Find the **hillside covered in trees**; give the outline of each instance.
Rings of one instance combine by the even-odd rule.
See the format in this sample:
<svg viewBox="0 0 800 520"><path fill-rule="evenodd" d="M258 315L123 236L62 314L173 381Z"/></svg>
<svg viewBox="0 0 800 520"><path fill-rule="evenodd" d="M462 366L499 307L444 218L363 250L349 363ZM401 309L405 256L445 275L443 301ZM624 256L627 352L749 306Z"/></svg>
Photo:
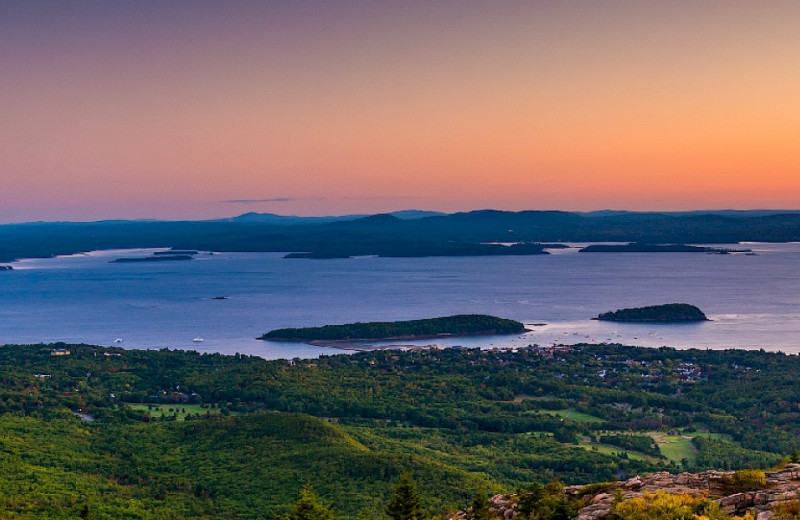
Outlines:
<svg viewBox="0 0 800 520"><path fill-rule="evenodd" d="M60 344L0 347L0 469L0 509L8 518L74 518L85 511L92 518L270 518L291 512L305 483L311 485L320 501L331 506L337 518L382 517L401 475L407 471L424 499L426 517L465 508L476 492L507 492L556 479L568 485L612 481L650 472L773 466L797 448L800 357L754 351L712 351L632 348L617 345L495 350L459 349L367 352L308 360L268 361L259 358L167 350L147 351Z"/></svg>

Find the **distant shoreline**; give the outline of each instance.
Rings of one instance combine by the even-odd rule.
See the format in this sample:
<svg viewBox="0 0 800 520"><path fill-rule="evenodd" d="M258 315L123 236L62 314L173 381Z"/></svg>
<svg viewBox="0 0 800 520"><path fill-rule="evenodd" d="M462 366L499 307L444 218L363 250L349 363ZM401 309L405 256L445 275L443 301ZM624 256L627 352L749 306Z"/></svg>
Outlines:
<svg viewBox="0 0 800 520"><path fill-rule="evenodd" d="M696 253L719 254L742 253L752 253L752 249L735 249L697 246L682 244L663 244L641 243L630 243L626 244L593 244L580 249L579 252L584 253L624 253L628 252L643 253Z"/></svg>
<svg viewBox="0 0 800 520"><path fill-rule="evenodd" d="M193 260L193 257L188 255L170 255L172 256L162 255L163 256L141 257L122 257L109 262L110 263L130 263L153 262L178 261L184 261Z"/></svg>
<svg viewBox="0 0 800 520"><path fill-rule="evenodd" d="M219 221L121 221L38 223L0 225L0 241L6 246L0 254L0 263L22 258L44 258L95 250L142 248L171 248L175 251L270 252L294 253L291 257L332 258L375 255L384 257L544 255L548 244L571 242L591 243L618 242L661 244L729 244L741 242L800 242L800 211L746 212L690 212L686 213L598 212L589 214L561 211L520 211L480 210L442 215L422 214L410 219L387 214L381 214L328 221L248 217L241 221L234 219Z"/></svg>
<svg viewBox="0 0 800 520"><path fill-rule="evenodd" d="M354 340L314 340L306 343L306 344L319 347L332 348L342 350L365 352L380 350L395 350L399 349L410 350L425 350L433 348L439 348L441 345L433 344L424 345L404 344L376 345L364 341ZM432 339L430 338L405 338L409 341L421 339ZM392 338L386 341L393 341Z"/></svg>

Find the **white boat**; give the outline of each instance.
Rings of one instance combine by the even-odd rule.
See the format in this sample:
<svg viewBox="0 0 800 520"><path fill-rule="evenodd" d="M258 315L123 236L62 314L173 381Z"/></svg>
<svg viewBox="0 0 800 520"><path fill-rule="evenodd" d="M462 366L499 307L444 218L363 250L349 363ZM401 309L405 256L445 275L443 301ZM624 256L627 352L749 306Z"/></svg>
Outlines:
<svg viewBox="0 0 800 520"><path fill-rule="evenodd" d="M114 343L121 343L124 341L120 338L116 338L114 341Z"/></svg>
<svg viewBox="0 0 800 520"><path fill-rule="evenodd" d="M192 341L196 343L204 342L204 339L201 337L194 337Z"/></svg>

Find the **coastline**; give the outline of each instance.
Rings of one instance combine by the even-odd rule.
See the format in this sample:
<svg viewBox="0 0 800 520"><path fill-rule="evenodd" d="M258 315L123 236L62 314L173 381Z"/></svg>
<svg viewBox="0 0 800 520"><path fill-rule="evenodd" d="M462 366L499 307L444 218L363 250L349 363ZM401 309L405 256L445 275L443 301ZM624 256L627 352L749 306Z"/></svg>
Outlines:
<svg viewBox="0 0 800 520"><path fill-rule="evenodd" d="M266 341L277 342L303 343L311 345L338 348L344 348L339 345L348 345L363 346L375 342L398 341L416 341L436 339L465 338L523 335L534 330L527 327L512 333L481 332L465 334L456 334L446 333L426 335L410 335L394 336L374 338L355 338L331 340L321 339L314 339L310 340L301 338L275 338L259 337L255 339ZM413 347L413 345L397 345Z"/></svg>
<svg viewBox="0 0 800 520"><path fill-rule="evenodd" d="M363 352L382 350L394 350L398 349L407 350L425 350L439 348L443 346L436 344L421 345L407 344L375 345L362 340L313 340L305 343L313 346L339 349L344 350Z"/></svg>
<svg viewBox="0 0 800 520"><path fill-rule="evenodd" d="M773 284L765 275L766 264L790 277L796 274L795 258L800 252L800 244L761 244L753 247L760 256L662 255L582 256L568 253L569 258L542 257L535 260L520 259L398 260L361 259L358 263L329 265L310 264L300 269L282 262L277 253L248 253L208 256L203 263L143 264L127 271L112 287L101 282L118 271L106 261L119 256L151 255L152 250L101 252L65 257L20 261L12 272L0 275L10 295L20 295L4 303L9 319L0 343L34 343L46 340L111 344L115 338L124 338L126 346L246 353L269 358L312 357L325 354L323 346L257 341L263 329L280 326L291 316L303 316L310 321L352 321L366 315L389 320L393 315L376 311L373 303L384 300L362 284L365 267L382 293L393 295L403 280L402 309L444 314L464 309L474 312L487 310L507 315L516 314L532 332L522 336L394 340L391 344L437 344L478 347L588 343L616 343L657 347L716 349L739 348L800 352L800 316L784 305L796 299L789 284ZM653 295L667 294L699 305L713 321L663 324L601 322L587 317L612 309L657 301ZM653 275L679 266L697 274L691 287L669 288L670 283ZM596 275L579 284L566 275L577 268L612 274L610 280ZM280 284L276 292L265 281L264 273L274 273L300 293ZM106 322L85 320L87 310L109 318ZM192 284L185 283L187 273L214 273L195 278ZM81 306L74 306L76 290L86 295ZM168 295L169 307L149 305ZM49 297L31 289L47 283ZM623 287L630 296L622 299L611 288ZM543 269L541 277L530 278L532 268ZM169 327L163 325L166 309L171 311ZM86 276L77 286L72 271ZM210 301L218 295L230 296L230 301ZM264 301L279 312L264 313ZM192 343L195 336L205 337L205 344ZM443 281L452 279L458 283L447 287ZM628 274L617 273L620 263ZM377 346L390 342L366 341ZM155 283L138 283L149 278Z"/></svg>

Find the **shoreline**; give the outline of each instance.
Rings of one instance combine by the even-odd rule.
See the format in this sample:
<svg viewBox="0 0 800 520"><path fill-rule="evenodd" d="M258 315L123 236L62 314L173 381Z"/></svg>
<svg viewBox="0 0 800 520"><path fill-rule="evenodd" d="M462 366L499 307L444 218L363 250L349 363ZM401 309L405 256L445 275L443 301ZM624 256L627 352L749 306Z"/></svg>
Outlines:
<svg viewBox="0 0 800 520"><path fill-rule="evenodd" d="M375 345L362 340L313 340L305 343L313 346L331 348L361 352L367 352L379 350L394 350L398 349L409 350L425 350L437 348L444 348L438 344L419 345L409 344Z"/></svg>
<svg viewBox="0 0 800 520"><path fill-rule="evenodd" d="M344 348L339 345L367 346L371 343L377 342L396 341L416 341L436 339L465 338L500 336L504 336L523 335L534 330L525 327L522 330L511 333L495 333L491 332L481 333L459 334L451 334L447 333L428 335L410 335L373 338L325 339L279 338L257 337L258 340L265 341L287 343L302 343L317 346L322 346L336 348ZM535 326L540 326L545 324L536 324Z"/></svg>

